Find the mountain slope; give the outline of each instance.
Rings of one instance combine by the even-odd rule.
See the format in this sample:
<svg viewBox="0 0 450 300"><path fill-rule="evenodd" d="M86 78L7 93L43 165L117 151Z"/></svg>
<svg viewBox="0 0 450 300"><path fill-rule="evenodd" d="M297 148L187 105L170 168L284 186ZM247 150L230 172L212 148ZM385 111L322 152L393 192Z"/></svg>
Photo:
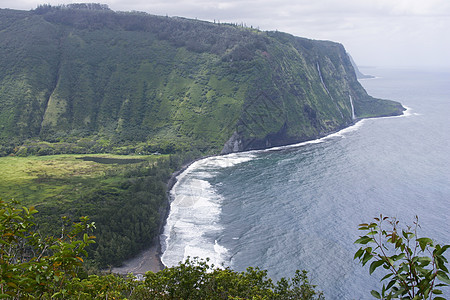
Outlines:
<svg viewBox="0 0 450 300"><path fill-rule="evenodd" d="M0 10L0 135L2 144L15 146L35 140L74 144L85 138L95 144L101 143L100 151L108 151L116 147L133 145L132 150L137 152L154 151L171 152L193 150L208 153L239 151L293 143L317 137L351 124L357 118L401 114L403 107L395 102L369 97L357 80L349 58L341 44L324 41L313 41L278 32L264 32L228 24L216 24L188 19L153 16L142 13L117 13L104 8L92 10L45 6L32 12ZM58 151L89 151L81 147Z"/></svg>

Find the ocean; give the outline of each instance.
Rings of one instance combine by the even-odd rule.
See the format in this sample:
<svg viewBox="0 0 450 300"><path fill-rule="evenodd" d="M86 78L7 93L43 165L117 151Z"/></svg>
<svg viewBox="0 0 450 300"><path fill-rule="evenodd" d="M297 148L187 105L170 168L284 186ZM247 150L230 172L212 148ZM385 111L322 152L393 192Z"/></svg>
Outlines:
<svg viewBox="0 0 450 300"><path fill-rule="evenodd" d="M359 247L353 243L359 237L358 224L371 221L380 214L395 217L404 225L412 224L417 214L421 227L418 235L430 237L442 244L450 244L450 71L402 69L361 68L363 72L377 77L360 81L371 96L399 101L408 108L403 116L363 120L350 127L321 139L300 144L259 151L253 151L208 158L195 162L178 177L178 181L171 191L172 200L170 213L161 240L163 265L172 266L188 257L209 257L216 266L228 266L241 272L250 266L266 269L269 277L278 280L282 277L292 277L297 269L306 269L312 283L324 292L326 299L373 299L369 292L373 289L381 290L380 278L386 274L380 269L370 276L368 266L363 267L352 258ZM444 288L445 296L450 297L449 288Z"/></svg>

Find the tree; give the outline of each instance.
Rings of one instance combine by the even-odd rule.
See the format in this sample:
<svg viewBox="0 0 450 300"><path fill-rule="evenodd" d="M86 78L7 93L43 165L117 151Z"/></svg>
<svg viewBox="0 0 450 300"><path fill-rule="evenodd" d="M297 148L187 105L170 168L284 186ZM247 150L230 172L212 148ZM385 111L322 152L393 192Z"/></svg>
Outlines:
<svg viewBox="0 0 450 300"><path fill-rule="evenodd" d="M363 266L372 261L369 268L370 275L378 268L382 266L388 273L381 281L389 281L387 285L383 284L381 293L372 289L371 294L378 299L392 299L396 298L409 299L432 299L433 296L443 294L439 287L450 285L449 272L445 265L448 261L443 255L450 245L441 246L429 238L416 236L419 225L417 215L412 227L408 226L404 229L399 228L399 222L394 218L385 217L381 216L373 219L377 222L359 224L359 229L367 233L358 239L354 243L363 245L355 254L354 259L358 259ZM435 296L437 300L445 298ZM388 224L389 230L384 228Z"/></svg>

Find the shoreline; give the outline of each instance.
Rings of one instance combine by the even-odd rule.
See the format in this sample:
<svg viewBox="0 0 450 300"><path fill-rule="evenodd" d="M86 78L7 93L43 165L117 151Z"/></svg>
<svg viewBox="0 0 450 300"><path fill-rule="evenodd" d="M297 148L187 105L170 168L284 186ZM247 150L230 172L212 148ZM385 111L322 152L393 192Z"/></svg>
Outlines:
<svg viewBox="0 0 450 300"><path fill-rule="evenodd" d="M177 177L181 174L191 165L195 162L211 156L204 156L193 160L181 166L179 170L173 172L167 182L167 189L166 193L167 197L166 201L159 213L162 222L160 224L158 230L158 234L150 247L142 251L138 255L123 262L122 267L115 267L111 269L111 273L123 274L123 275L131 273L135 275L144 275L148 270L155 273L166 268L161 259L162 252L161 249L161 242L160 238L166 224L170 211L171 198L170 193L173 187L177 182Z"/></svg>
<svg viewBox="0 0 450 300"><path fill-rule="evenodd" d="M161 241L161 236L164 231L170 211L170 205L172 201L171 191L175 184L178 182L177 177L183 173L188 168L194 163L200 160L207 158L212 156L203 156L193 160L186 163L182 165L180 169L172 173L167 183L167 189L166 194L167 196L166 203L162 212L160 212L161 220L162 221L159 226L159 232L156 239L156 255L159 262L161 266L160 270L161 270L167 267L162 263L161 256L162 256Z"/></svg>
<svg viewBox="0 0 450 300"><path fill-rule="evenodd" d="M164 267L159 257L157 244L145 250L140 253L135 257L125 261L121 267L115 267L111 269L111 273L121 274L124 275L132 273L134 275L144 275L147 271L151 271L155 273L163 269Z"/></svg>
<svg viewBox="0 0 450 300"><path fill-rule="evenodd" d="M147 271L157 272L162 270L167 267L162 262L161 257L162 253L161 244L161 236L164 230L170 211L170 204L172 201L170 193L172 189L177 182L177 177L185 171L189 166L198 161L212 156L203 156L185 164L178 170L172 173L167 182L167 198L166 203L160 211L161 221L158 232L159 232L152 246L141 252L139 255L124 262L122 267L116 267L111 270L112 273L125 274L131 273L144 275ZM305 143L311 142L315 140L319 140L349 128L366 119L373 119L391 117L397 117L408 116L405 113L411 108L402 106L404 109L401 114L388 116L357 118L349 125L334 131L328 133L320 137L316 137L309 140L291 144L260 149L248 150L249 152L256 151L278 151L285 148L301 147ZM214 156L223 156L231 153L219 154Z"/></svg>

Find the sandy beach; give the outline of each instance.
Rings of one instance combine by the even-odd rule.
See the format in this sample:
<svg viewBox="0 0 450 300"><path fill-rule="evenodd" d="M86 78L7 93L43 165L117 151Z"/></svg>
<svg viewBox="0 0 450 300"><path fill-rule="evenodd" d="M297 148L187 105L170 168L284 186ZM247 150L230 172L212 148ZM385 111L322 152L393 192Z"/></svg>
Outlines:
<svg viewBox="0 0 450 300"><path fill-rule="evenodd" d="M127 274L131 273L135 275L144 274L148 271L157 272L165 268L160 259L161 251L158 240L157 244L145 250L140 253L135 257L125 261L121 267L115 267L111 269L111 273L123 274ZM190 165L196 161L208 157L206 156L194 160L189 162L185 164L177 171L173 173L167 183L167 205L166 209L162 213L163 222L160 225L160 235L163 231L164 225L169 213L170 207L170 191L177 181L177 176L186 170Z"/></svg>
<svg viewBox="0 0 450 300"><path fill-rule="evenodd" d="M116 267L111 270L112 273L125 274L131 273L135 275L144 274L148 271L157 272L163 269L164 267L161 262L159 256L158 247L156 245L142 252L137 256L129 260L125 261L121 267Z"/></svg>

